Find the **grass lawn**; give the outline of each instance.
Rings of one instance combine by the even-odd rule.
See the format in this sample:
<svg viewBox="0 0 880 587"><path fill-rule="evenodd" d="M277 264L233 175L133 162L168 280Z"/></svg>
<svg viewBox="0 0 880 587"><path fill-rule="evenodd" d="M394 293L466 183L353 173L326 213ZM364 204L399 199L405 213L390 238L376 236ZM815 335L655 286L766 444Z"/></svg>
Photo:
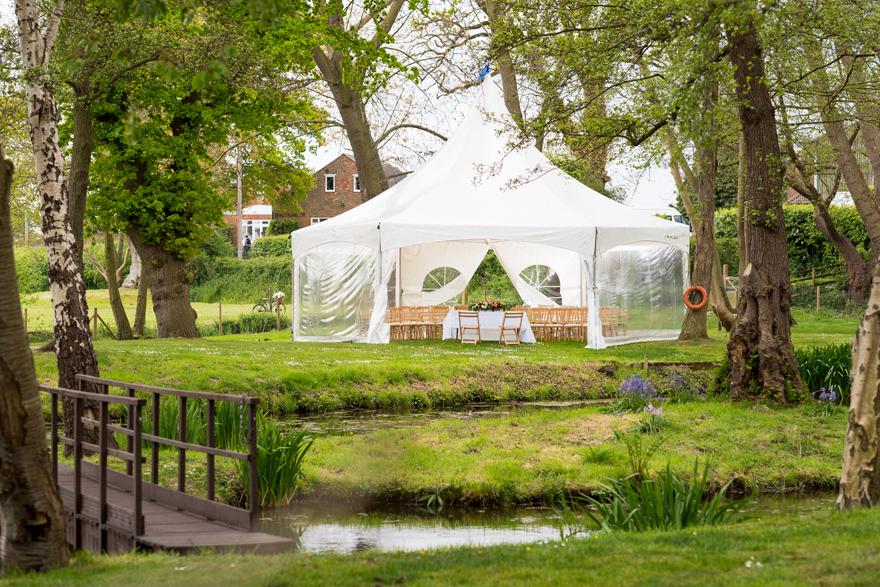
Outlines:
<svg viewBox="0 0 880 587"><path fill-rule="evenodd" d="M641 415L604 414L598 406L568 411L517 412L502 416L436 422L421 428L388 430L364 435L319 438L306 460L306 493L337 494L346 498L365 493L396 501L414 501L414 496L438 493L449 503L483 504L553 500L560 490L594 492L608 477L623 477L632 473L626 445L615 441L613 430L624 432L632 428ZM663 406L669 424L661 433L663 440L649 467L655 471L670 463L674 471L689 473L696 458L711 463L711 474L717 487L734 479L734 488L741 491L780 490L787 488L835 488L839 479L847 414L813 417L805 407L779 409L713 400ZM645 447L658 440L658 435L641 435Z"/></svg>
<svg viewBox="0 0 880 587"><path fill-rule="evenodd" d="M408 341L382 345L339 343L291 343L288 331L194 339L151 339L119 342L100 338L95 344L102 376L124 381L202 391L261 396L264 409L277 414L357 408L408 409L486 402L590 399L612 395L624 376L640 369L628 367L648 356L650 361L718 361L725 355L726 334L715 329L716 322L710 322L710 340L697 343L667 341L622 345L599 351L584 348L584 343L541 343L504 348L493 341L466 347L454 341ZM792 330L796 347L851 341L859 319L794 312L800 326ZM40 382L52 385L58 380L54 354L39 353L34 356ZM624 364L613 379L599 374L595 367L611 360ZM216 306L194 305L202 317L216 318ZM247 306L225 306L224 317L250 312ZM36 306L46 317L28 319L49 321L49 301L43 298ZM90 302L100 308L106 292L89 290Z"/></svg>
<svg viewBox="0 0 880 587"><path fill-rule="evenodd" d="M730 526L690 529L670 533L614 534L543 544L470 547L418 552L370 552L341 555L299 553L268 557L205 554L197 557L173 557L162 554L101 557L81 554L69 568L38 575L10 577L0 582L11 587L74 586L102 587L119 585L209 587L217 586L282 587L392 585L425 586L495 585L512 586L552 585L557 586L609 585L620 586L694 586L721 585L796 586L875 586L880 568L876 539L880 521L880 509L841 512L827 511L804 515L752 520Z"/></svg>
<svg viewBox="0 0 880 587"><path fill-rule="evenodd" d="M28 314L28 331L52 331L52 310L50 292L41 292L32 296L36 298L32 303L25 304ZM101 318L116 331L116 327L109 301L108 290L87 290L87 298L90 319L96 308ZM191 306L198 313L197 324L201 325L216 323L219 316L219 304L208 304L192 302ZM137 296L137 290L129 289L121 289L120 294L130 322L134 324ZM242 314L251 313L253 304L223 304L223 320L234 318ZM152 302L148 292L146 319L145 325L148 332L152 330L155 334L156 319L152 309ZM99 339L111 340L110 336L99 322Z"/></svg>

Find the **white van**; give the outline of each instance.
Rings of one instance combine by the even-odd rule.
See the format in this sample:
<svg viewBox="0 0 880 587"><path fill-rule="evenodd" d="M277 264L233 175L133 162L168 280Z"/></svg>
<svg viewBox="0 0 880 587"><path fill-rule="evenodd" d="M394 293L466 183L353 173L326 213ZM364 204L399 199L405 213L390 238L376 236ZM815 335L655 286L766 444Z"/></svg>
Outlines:
<svg viewBox="0 0 880 587"><path fill-rule="evenodd" d="M634 207L633 209L653 215L658 215L675 222L683 224L690 225L687 217L674 208L670 206L663 208L644 208Z"/></svg>

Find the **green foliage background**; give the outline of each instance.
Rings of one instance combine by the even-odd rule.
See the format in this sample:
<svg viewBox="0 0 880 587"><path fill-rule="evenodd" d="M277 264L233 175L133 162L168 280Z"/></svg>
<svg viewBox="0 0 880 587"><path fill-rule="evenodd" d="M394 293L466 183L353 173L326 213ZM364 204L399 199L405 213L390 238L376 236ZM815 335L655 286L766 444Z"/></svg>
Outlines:
<svg viewBox="0 0 880 587"><path fill-rule="evenodd" d="M842 259L833 245L817 229L813 220L813 207L809 205L784 206L784 211L790 263L793 271L842 263ZM732 275L737 273L739 260L736 229L736 208L730 208L716 211L715 220L716 237L722 264L728 264ZM851 240L866 260L870 247L870 242L863 222L854 206L831 206L830 213L838 229Z"/></svg>

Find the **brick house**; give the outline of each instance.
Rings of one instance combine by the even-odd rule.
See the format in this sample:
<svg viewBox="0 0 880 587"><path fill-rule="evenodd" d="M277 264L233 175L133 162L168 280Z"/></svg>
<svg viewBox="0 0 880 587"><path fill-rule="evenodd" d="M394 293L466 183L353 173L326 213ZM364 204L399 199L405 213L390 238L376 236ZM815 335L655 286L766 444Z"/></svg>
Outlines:
<svg viewBox="0 0 880 587"><path fill-rule="evenodd" d="M259 204L255 204L242 208L242 223L243 233L241 237L243 243L244 235L249 236L252 242L262 237L263 233L268 227L270 222L273 217L273 208L271 205ZM224 213L224 222L232 227L233 235L233 243L238 243L237 218L235 211Z"/></svg>
<svg viewBox="0 0 880 587"><path fill-rule="evenodd" d="M363 192L361 192L356 164L351 155L343 154L331 162L319 168L313 175L315 179L315 187L307 193L307 197L299 203L303 211L302 214L291 214L286 210L277 207L271 217L275 218L288 218L296 220L303 227L329 219L354 208L365 201ZM400 170L389 164L382 164L390 185L394 185L405 177Z"/></svg>

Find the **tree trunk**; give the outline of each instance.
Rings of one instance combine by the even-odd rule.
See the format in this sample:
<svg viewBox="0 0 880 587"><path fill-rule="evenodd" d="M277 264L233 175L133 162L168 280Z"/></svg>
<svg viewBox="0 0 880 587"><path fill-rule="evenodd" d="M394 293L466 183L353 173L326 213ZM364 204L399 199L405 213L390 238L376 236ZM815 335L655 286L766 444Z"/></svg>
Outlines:
<svg viewBox="0 0 880 587"><path fill-rule="evenodd" d="M91 104L84 95L88 93L88 88L78 85L73 103L73 137L71 155L69 196L69 213L71 226L74 234L77 250L77 262L81 273L83 272L84 230L84 222L85 210L89 181L90 165L94 144L94 130L92 124Z"/></svg>
<svg viewBox="0 0 880 587"><path fill-rule="evenodd" d="M700 171L697 179L698 187L697 193L698 205L693 216L695 243L695 256L691 284L704 287L709 292L712 287L715 250L714 231L714 224L716 176L716 146L701 146L697 150L700 161ZM678 341L708 339L707 328L708 303L699 309L687 309L680 335ZM691 303L698 302L701 296L695 292L690 299Z"/></svg>
<svg viewBox="0 0 880 587"><path fill-rule="evenodd" d="M739 148L738 180L737 195L737 218L736 223L739 254L739 259L738 276L742 275L749 262L747 234L745 228L745 208L746 186L746 163L745 138L741 134Z"/></svg>
<svg viewBox="0 0 880 587"><path fill-rule="evenodd" d="M351 83L346 82L342 66L347 57L331 48L329 56L325 54L323 47L314 47L312 51L314 61L328 85L336 103L354 156L360 182L362 196L365 201L373 198L388 189L389 183L383 168L377 145L373 139L362 94ZM342 17L334 14L331 18L331 25L342 27Z"/></svg>
<svg viewBox="0 0 880 587"><path fill-rule="evenodd" d="M0 577L10 568L39 571L66 565L69 559L65 533L63 508L51 468L46 444L45 429L37 378L22 317L14 264L12 227L10 219L10 195L13 173L12 163L7 160L0 144L0 322L3 326L0 330Z"/></svg>
<svg viewBox="0 0 880 587"><path fill-rule="evenodd" d="M130 246L132 258L132 260L128 275L120 287L129 288L139 287L139 282L141 275L141 271L142 265L140 256L137 251L133 246Z"/></svg>
<svg viewBox="0 0 880 587"><path fill-rule="evenodd" d="M197 315L190 302L189 277L184 261L176 255L167 252L162 245L145 244L134 228L130 227L128 233L133 245L140 251L145 267L149 269L150 286L153 308L157 323L157 337L162 338L200 338L200 334L195 322Z"/></svg>
<svg viewBox="0 0 880 587"><path fill-rule="evenodd" d="M517 125L521 125L523 118L517 83L516 71L510 53L505 49L495 58L501 78L503 98L508 111L514 119ZM486 15L490 29L497 30L497 22L504 17L504 10L502 2L496 6L496 0L486 0L477 3Z"/></svg>
<svg viewBox="0 0 880 587"><path fill-rule="evenodd" d="M117 340L132 340L132 331L124 306L121 299L117 282L117 270L116 253L112 235L106 230L104 236L106 277L108 288L109 299L111 307L117 327Z"/></svg>
<svg viewBox="0 0 880 587"><path fill-rule="evenodd" d="M787 390L801 394L803 387L791 340L791 301L790 270L781 198L784 188L782 162L773 106L766 86L762 50L754 24L751 20L747 25L728 28L727 37L730 48L746 154L746 232L748 236L750 264L742 274L738 320L727 346L731 377L731 395L733 399L761 396L785 403Z"/></svg>
<svg viewBox="0 0 880 587"><path fill-rule="evenodd" d="M844 449L843 465L836 508L841 509L860 507L872 507L880 503L880 423L880 265L875 265L870 298L867 309L855 336L852 347L850 406Z"/></svg>
<svg viewBox="0 0 880 587"><path fill-rule="evenodd" d="M146 314L147 296L150 280L149 268L145 265L141 265L141 274L138 286L138 293L134 325L133 330L133 336L141 339L144 335L145 322ZM132 248L136 251L133 244Z"/></svg>
<svg viewBox="0 0 880 587"><path fill-rule="evenodd" d="M42 230L48 258L48 274L53 307L54 334L59 378L58 387L77 389L76 374L99 375L97 360L89 334L88 315L83 278L78 260L80 256L70 221L68 187L64 172L64 161L58 134L58 112L49 80L43 73L47 67L63 8L63 2L58 1L43 36L39 28L39 17L35 4L26 0L15 0L23 68L29 72L25 87L28 108L29 126L34 152L36 172L41 201ZM64 403L64 432L73 436L73 403L68 401ZM97 442L97 428L86 427L84 438L87 442ZM93 415L97 414L98 406L87 402L86 410Z"/></svg>
<svg viewBox="0 0 880 587"><path fill-rule="evenodd" d="M730 303L723 277L722 268L718 251L713 235L714 252L713 273L713 278L710 285L711 288L709 292L711 304L723 328L729 333L732 329L735 322L734 309Z"/></svg>

